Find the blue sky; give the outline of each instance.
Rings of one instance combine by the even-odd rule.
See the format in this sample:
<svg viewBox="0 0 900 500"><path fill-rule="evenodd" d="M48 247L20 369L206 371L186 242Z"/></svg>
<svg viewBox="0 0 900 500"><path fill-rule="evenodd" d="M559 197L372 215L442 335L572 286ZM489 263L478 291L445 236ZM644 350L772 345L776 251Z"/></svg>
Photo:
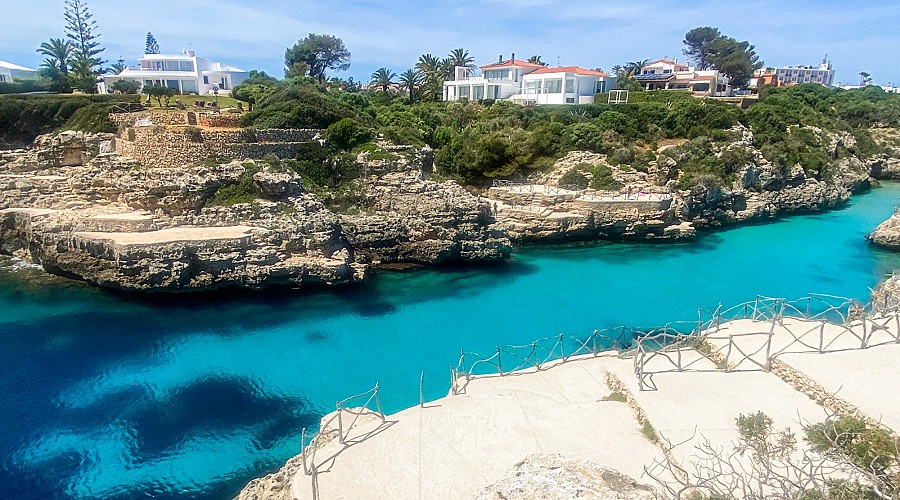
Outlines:
<svg viewBox="0 0 900 500"><path fill-rule="evenodd" d="M384 65L399 73L413 65L420 54L429 52L442 56L457 46L467 48L480 65L496 61L500 54L525 58L539 53L546 63L608 68L631 60L681 56L683 33L696 26L715 26L729 36L752 42L767 65L817 64L827 52L836 67L836 81L856 83L859 71L868 71L879 84L900 84L900 66L894 60L900 46L900 1L728 0L638 0L611 2L600 0L468 0L464 1L356 0L335 1L285 0L159 0L137 3L107 0L88 0L88 6L99 24L105 59L112 61L121 56L131 65L142 54L146 32L154 32L163 52L178 52L190 45L199 55L249 69L260 69L281 77L284 49L311 32L332 34L342 38L352 54L351 70L336 75L366 80L375 69ZM42 40L63 34L63 0L4 0L8 12L0 36L0 59L36 68L43 59L34 51Z"/></svg>

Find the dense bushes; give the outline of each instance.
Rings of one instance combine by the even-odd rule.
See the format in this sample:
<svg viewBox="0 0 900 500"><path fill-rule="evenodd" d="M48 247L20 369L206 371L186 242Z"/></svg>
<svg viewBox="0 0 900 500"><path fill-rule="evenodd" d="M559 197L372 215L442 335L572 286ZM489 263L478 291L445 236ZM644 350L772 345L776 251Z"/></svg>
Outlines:
<svg viewBox="0 0 900 500"><path fill-rule="evenodd" d="M60 128L67 128L94 132L99 131L110 131L111 124L106 116L111 108L117 104L138 103L137 96L110 95L106 96L70 95L44 95L16 95L0 96L0 141L24 143L33 140L37 135L51 132ZM87 108L76 115L83 108Z"/></svg>
<svg viewBox="0 0 900 500"><path fill-rule="evenodd" d="M355 121L349 118L344 118L337 122L328 126L325 132L325 139L337 147L343 149L350 149L368 142L372 139L372 135L370 130L361 126Z"/></svg>
<svg viewBox="0 0 900 500"><path fill-rule="evenodd" d="M360 121L364 121L353 108L341 101L321 91L314 85L303 83L280 82L272 93L262 98L252 111L244 115L240 121L243 126L258 128L325 128L345 118L350 118Z"/></svg>

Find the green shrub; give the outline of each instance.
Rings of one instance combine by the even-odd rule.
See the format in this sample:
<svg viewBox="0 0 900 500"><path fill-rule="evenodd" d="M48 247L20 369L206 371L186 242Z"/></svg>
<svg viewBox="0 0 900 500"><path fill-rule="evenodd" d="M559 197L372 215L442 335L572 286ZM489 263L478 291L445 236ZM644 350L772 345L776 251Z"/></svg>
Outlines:
<svg viewBox="0 0 900 500"><path fill-rule="evenodd" d="M611 165L615 165L630 164L634 162L635 156L634 151L630 148L619 148L614 151L608 156L608 161Z"/></svg>
<svg viewBox="0 0 900 500"><path fill-rule="evenodd" d="M331 96L310 83L289 80L275 84L273 92L261 98L252 111L243 115L240 122L244 127L264 128L324 128L345 118L361 119L359 114L342 101Z"/></svg>
<svg viewBox="0 0 900 500"><path fill-rule="evenodd" d="M621 188L622 184L614 179L612 170L609 166L602 164L598 164L591 169L592 179L590 186L593 189L603 191L614 191Z"/></svg>
<svg viewBox="0 0 900 500"><path fill-rule="evenodd" d="M362 144L366 143L372 139L372 134L370 130L360 125L354 120L350 118L344 118L328 126L325 132L325 139L340 149L348 150Z"/></svg>
<svg viewBox="0 0 900 500"><path fill-rule="evenodd" d="M60 130L73 130L94 133L112 133L117 131L117 126L109 118L113 105L106 103L92 103L76 110L72 115L60 128Z"/></svg>
<svg viewBox="0 0 900 500"><path fill-rule="evenodd" d="M223 186L217 189L215 193L207 202L207 206L231 206L243 203L250 203L259 198L260 190L258 185L251 174L243 173L237 183Z"/></svg>
<svg viewBox="0 0 900 500"><path fill-rule="evenodd" d="M721 160L725 168L725 173L734 173L746 165L752 162L753 158L749 150L742 147L734 147L724 151L721 156Z"/></svg>
<svg viewBox="0 0 900 500"><path fill-rule="evenodd" d="M584 189L588 187L589 183L588 179L576 166L570 169L559 179L557 184L562 187L566 187L576 189Z"/></svg>

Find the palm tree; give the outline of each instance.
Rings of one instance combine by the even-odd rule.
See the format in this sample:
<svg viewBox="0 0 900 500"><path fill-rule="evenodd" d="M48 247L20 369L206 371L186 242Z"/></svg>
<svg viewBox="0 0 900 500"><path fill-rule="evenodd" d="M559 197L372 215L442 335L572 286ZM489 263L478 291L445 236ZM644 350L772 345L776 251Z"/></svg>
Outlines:
<svg viewBox="0 0 900 500"><path fill-rule="evenodd" d="M860 77L860 87L865 86L873 81L870 76L871 76L868 72L863 71L859 73Z"/></svg>
<svg viewBox="0 0 900 500"><path fill-rule="evenodd" d="M528 62L534 64L538 64L544 66L548 66L548 64L542 61L540 55L534 55L530 57L529 57L527 61Z"/></svg>
<svg viewBox="0 0 900 500"><path fill-rule="evenodd" d="M120 57L117 62L111 65L106 71L109 74L117 75L123 72L127 67L125 64L125 60Z"/></svg>
<svg viewBox="0 0 900 500"><path fill-rule="evenodd" d="M458 48L450 51L450 52L447 58L451 73L452 73L454 67L460 66L466 68L467 75L471 75L475 71L474 58L470 56L468 52L462 48Z"/></svg>
<svg viewBox="0 0 900 500"><path fill-rule="evenodd" d="M417 87L422 82L422 75L420 71L413 69L409 69L400 75L399 80L400 88L408 90L409 94L409 101L411 105L414 100L414 94Z"/></svg>
<svg viewBox="0 0 900 500"><path fill-rule="evenodd" d="M611 69L612 73L617 77L619 77L626 71L624 66L620 65L614 65Z"/></svg>
<svg viewBox="0 0 900 500"><path fill-rule="evenodd" d="M397 75L387 68L383 67L375 71L371 76L371 84L381 88L383 92L387 92L390 85L394 84L393 80Z"/></svg>
<svg viewBox="0 0 900 500"><path fill-rule="evenodd" d="M626 77L632 77L641 74L642 69L651 62L647 59L626 63Z"/></svg>
<svg viewBox="0 0 900 500"><path fill-rule="evenodd" d="M74 51L73 45L68 41L61 38L50 38L48 42L41 43L40 48L35 51L48 57L44 64L48 67L53 66L64 76L68 75L69 67L72 62Z"/></svg>
<svg viewBox="0 0 900 500"><path fill-rule="evenodd" d="M440 59L429 53L427 53L420 56L418 61L414 67L429 78L444 73Z"/></svg>

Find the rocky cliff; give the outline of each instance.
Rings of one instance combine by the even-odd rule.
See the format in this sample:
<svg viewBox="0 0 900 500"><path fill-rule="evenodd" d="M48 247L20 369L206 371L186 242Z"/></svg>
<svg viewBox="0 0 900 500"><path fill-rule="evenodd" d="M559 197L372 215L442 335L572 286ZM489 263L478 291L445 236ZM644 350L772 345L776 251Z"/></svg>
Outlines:
<svg viewBox="0 0 900 500"><path fill-rule="evenodd" d="M691 189L681 189L686 164L697 160L698 152L678 147L685 141L674 141L648 153L654 158L639 170L629 165L617 165L608 155L576 151L557 161L552 170L515 183L498 182L486 193L497 212L496 217L508 227L513 240L537 242L577 239L625 239L634 240L691 238L699 228L721 226L774 217L793 212L812 212L842 207L852 194L864 191L877 182L870 176L887 171L890 160L878 159L865 163L854 156L842 154L856 145L853 136L846 132L831 134L817 129L804 131L819 136L826 154L838 158L826 173L808 171L798 164L789 167L773 164L755 145L750 129L739 126L728 132L734 138L703 153L723 158L727 156L743 158L723 180L722 175L703 175L688 184ZM567 185L574 171L585 176L584 182L597 188ZM598 187L593 178L601 172L606 176Z"/></svg>
<svg viewBox="0 0 900 500"><path fill-rule="evenodd" d="M747 153L747 160L739 166L732 186L723 186L713 182L701 182L689 191L679 191L682 203L678 214L690 220L698 227L726 225L775 217L782 214L797 212L813 212L843 207L852 195L869 189L875 182L870 175L870 167L854 156L841 158L825 178L819 178L798 164L788 167L772 164L753 143L753 133L748 129L739 126L734 131L739 137L716 152L721 155L730 149L740 149ZM854 147L855 141L849 133L825 134L817 130L813 132L824 135L823 141L831 144L828 150ZM675 167L679 158L665 157L660 158L661 168L664 162L670 162L668 166ZM674 186L675 182L671 181L667 185Z"/></svg>
<svg viewBox="0 0 900 500"><path fill-rule="evenodd" d="M85 280L101 286L130 290L203 290L226 287L259 288L274 285L338 284L362 280L372 263L405 261L432 263L453 259L469 260L500 259L509 256L509 242L486 213L485 205L454 183L436 183L425 180L420 168L369 178L372 214L341 217L325 207L318 196L304 190L301 177L290 171L274 171L267 163L237 161L209 167L196 165L178 169L148 168L110 151L115 140L112 136L65 133L39 138L32 149L0 154L0 250L42 265L48 272ZM253 190L252 199L229 199L221 194L249 187Z"/></svg>
<svg viewBox="0 0 900 500"><path fill-rule="evenodd" d="M508 258L511 251L510 242L505 228L494 219L488 202L469 193L454 181L436 182L428 179L432 161L430 150L395 149L397 157L372 161L364 156L360 159L369 174L363 180L362 210L358 214L342 216L343 227L348 240L357 251L359 259L364 262L394 263L399 262L436 263L452 260L498 260Z"/></svg>

